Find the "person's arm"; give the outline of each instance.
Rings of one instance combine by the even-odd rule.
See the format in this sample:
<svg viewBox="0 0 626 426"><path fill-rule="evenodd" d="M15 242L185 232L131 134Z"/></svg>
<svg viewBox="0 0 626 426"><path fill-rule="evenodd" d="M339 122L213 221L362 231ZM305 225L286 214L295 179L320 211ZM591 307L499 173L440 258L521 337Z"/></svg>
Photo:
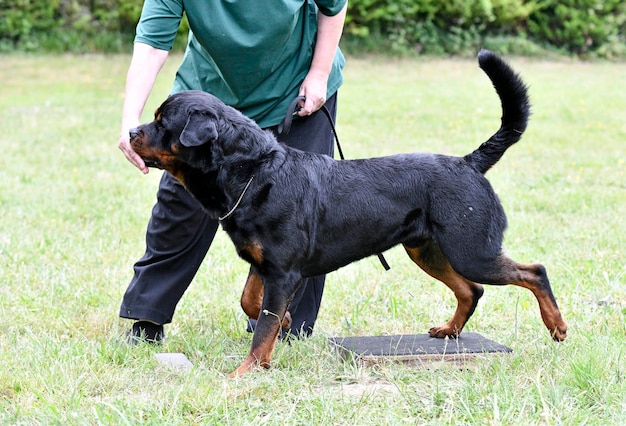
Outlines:
<svg viewBox="0 0 626 426"><path fill-rule="evenodd" d="M335 54L342 34L347 8L347 3L340 12L333 16L328 16L318 12L318 29L315 48L310 69L300 88L299 95L306 97L306 101L297 115L303 116L309 115L321 108L326 101L326 95L328 78L330 74Z"/></svg>
<svg viewBox="0 0 626 426"><path fill-rule="evenodd" d="M141 115L157 76L168 56L168 51L158 49L143 43L135 43L131 62L128 70L125 89L125 95L123 108L121 130L118 145L128 160L146 175L148 170L141 158L132 150L129 140L129 130L139 125Z"/></svg>

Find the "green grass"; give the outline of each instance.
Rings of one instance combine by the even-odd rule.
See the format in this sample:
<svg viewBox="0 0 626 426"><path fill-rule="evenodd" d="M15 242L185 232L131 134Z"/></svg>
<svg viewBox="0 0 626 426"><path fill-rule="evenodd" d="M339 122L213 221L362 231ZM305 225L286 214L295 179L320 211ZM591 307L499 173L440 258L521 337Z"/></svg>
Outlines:
<svg viewBox="0 0 626 426"><path fill-rule="evenodd" d="M325 340L331 336L421 333L449 318L455 306L451 292L415 268L400 248L385 254L393 269L386 273L375 258L366 259L330 274L314 338L277 347L272 370L234 380L224 378L246 356L250 342L238 301L247 270L221 231L198 275L179 306L164 348L129 348L119 342L130 323L117 318L119 304L131 274L132 263L143 253L143 239L159 176L154 170L146 178L126 162L116 146L128 56L0 56L0 147L0 424L153 424L451 424L624 424L626 416L626 250L626 100L624 67L610 64L509 59L529 84L534 111L527 134L488 174L508 213L510 225L505 242L509 255L522 262L543 262L548 269L557 299L570 328L567 342L553 344L540 319L535 299L525 289L488 287L467 329L514 348L510 356L489 358L464 371L451 366L423 370L394 364L368 367L340 359ZM420 150L465 155L498 128L500 113L498 99L474 60L349 58L344 87L340 90L339 133L346 156L354 158ZM168 93L179 57L171 57L146 108L145 120ZM189 375L158 365L154 352L184 352L195 366Z"/></svg>

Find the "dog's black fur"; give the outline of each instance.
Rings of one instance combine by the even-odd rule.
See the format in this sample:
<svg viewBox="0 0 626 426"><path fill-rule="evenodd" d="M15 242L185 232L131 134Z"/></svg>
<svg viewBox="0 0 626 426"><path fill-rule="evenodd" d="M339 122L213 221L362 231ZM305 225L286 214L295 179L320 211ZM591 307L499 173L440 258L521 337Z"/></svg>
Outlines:
<svg viewBox="0 0 626 426"><path fill-rule="evenodd" d="M250 317L258 318L250 355L232 375L243 374L259 364L268 366L280 324L285 327L289 320L287 306L303 278L330 272L351 262L402 244L411 258L429 274L441 280L453 290L458 300L457 311L448 323L430 330L430 334L439 337L458 335L473 311L483 291L479 283L500 285L513 284L530 289L537 297L544 322L557 341L566 338L566 326L559 311L543 266L518 264L503 255L502 242L507 219L498 198L484 175L521 136L526 128L529 114L529 103L524 83L499 56L484 50L479 53L479 64L491 80L501 100L503 112L500 129L477 149L464 157L422 153L402 154L379 158L338 161L326 156L291 149L277 142L271 132L262 130L251 120L207 93L192 91L172 95L157 110L154 121L131 130L131 145L149 166L165 169L178 179L201 203L209 215L219 219L235 245L240 256L252 265L252 272L242 298L242 305Z"/></svg>

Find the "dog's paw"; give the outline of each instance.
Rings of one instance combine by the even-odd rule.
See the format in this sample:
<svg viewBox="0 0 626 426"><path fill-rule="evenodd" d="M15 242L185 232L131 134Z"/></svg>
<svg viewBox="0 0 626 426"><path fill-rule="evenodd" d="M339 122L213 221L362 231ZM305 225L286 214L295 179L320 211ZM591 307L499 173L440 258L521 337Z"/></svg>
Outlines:
<svg viewBox="0 0 626 426"><path fill-rule="evenodd" d="M567 323L563 322L557 326L552 330L550 330L552 338L556 341L560 342L561 341L565 340L567 336Z"/></svg>
<svg viewBox="0 0 626 426"><path fill-rule="evenodd" d="M250 354L247 357L237 369L230 373L227 377L232 379L233 378L238 378L242 376L256 371L260 371L265 369L269 369L270 367L269 361L263 362L257 359L254 355Z"/></svg>
<svg viewBox="0 0 626 426"><path fill-rule="evenodd" d="M439 338L451 337L454 338L458 337L461 331L458 327L457 327L447 323L441 326L432 327L429 331L430 337Z"/></svg>

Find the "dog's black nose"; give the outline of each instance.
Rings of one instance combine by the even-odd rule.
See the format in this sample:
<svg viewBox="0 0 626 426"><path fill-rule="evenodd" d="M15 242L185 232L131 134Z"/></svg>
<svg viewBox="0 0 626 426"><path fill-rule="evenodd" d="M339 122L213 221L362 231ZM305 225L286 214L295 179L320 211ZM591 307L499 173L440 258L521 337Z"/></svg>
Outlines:
<svg viewBox="0 0 626 426"><path fill-rule="evenodd" d="M131 140L137 138L135 137L139 136L140 132L137 128L133 128L129 130L129 135Z"/></svg>

